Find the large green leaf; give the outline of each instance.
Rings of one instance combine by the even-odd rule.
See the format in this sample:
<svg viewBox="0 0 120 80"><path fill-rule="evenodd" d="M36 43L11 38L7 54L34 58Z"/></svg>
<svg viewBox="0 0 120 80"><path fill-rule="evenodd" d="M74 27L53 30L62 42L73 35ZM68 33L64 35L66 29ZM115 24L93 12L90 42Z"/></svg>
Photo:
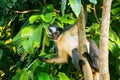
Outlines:
<svg viewBox="0 0 120 80"><path fill-rule="evenodd" d="M34 27L36 26L30 25L22 29L21 34L21 41L22 39L21 43L25 50L26 51L30 53L33 53L34 51L33 47L34 49L32 41L31 42L30 37L34 35L35 28Z"/></svg>
<svg viewBox="0 0 120 80"><path fill-rule="evenodd" d="M21 47L22 45L26 52L27 51L29 53L34 53L34 48L37 47L38 48L40 46L42 33L42 27L40 24L39 26L35 25L29 25L27 26L22 29L21 30L13 40L13 42L17 44L19 47L21 44Z"/></svg>
<svg viewBox="0 0 120 80"><path fill-rule="evenodd" d="M73 11L78 18L78 16L81 10L81 4L82 6L81 1L82 0L69 0L70 5Z"/></svg>
<svg viewBox="0 0 120 80"><path fill-rule="evenodd" d="M29 26L28 21L26 21L21 28L21 29L13 39L13 44L17 46L20 46L22 41L24 40L22 40L24 37L22 39L21 35L22 31L25 27Z"/></svg>
<svg viewBox="0 0 120 80"><path fill-rule="evenodd" d="M30 53L31 54L35 53L34 52L34 48L32 42L33 41L27 40L23 41L22 40L22 45L26 52Z"/></svg>
<svg viewBox="0 0 120 80"><path fill-rule="evenodd" d="M41 38L42 34L42 29L41 25L38 26L32 25L29 26L23 29L21 33L21 37L23 41L22 40L22 45L26 51L30 53L34 53L34 49L35 47L39 47L40 45Z"/></svg>
<svg viewBox="0 0 120 80"><path fill-rule="evenodd" d="M21 36L21 38L28 38L33 35L36 27L35 25L30 25L26 26L26 27L22 29Z"/></svg>
<svg viewBox="0 0 120 80"><path fill-rule="evenodd" d="M62 15L64 15L64 14L66 7L67 0L60 0L62 1L61 8Z"/></svg>
<svg viewBox="0 0 120 80"><path fill-rule="evenodd" d="M38 48L40 46L42 34L42 26L40 24L35 30L33 35L30 37L30 42L31 40L34 48L37 47Z"/></svg>

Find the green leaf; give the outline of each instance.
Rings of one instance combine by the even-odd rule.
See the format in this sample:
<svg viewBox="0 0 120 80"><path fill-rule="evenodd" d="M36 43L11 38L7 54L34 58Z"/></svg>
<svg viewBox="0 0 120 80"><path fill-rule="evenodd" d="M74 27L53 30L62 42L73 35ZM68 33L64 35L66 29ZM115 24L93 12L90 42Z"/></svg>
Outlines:
<svg viewBox="0 0 120 80"><path fill-rule="evenodd" d="M111 10L112 14L115 15L120 12L120 8L118 7L119 8L115 8Z"/></svg>
<svg viewBox="0 0 120 80"><path fill-rule="evenodd" d="M35 28L35 26L33 25L29 25L30 26L26 26L24 29L23 27L21 34L21 38L27 38L33 35Z"/></svg>
<svg viewBox="0 0 120 80"><path fill-rule="evenodd" d="M48 73L42 72L40 72L37 74L38 80L50 80L50 75L49 77Z"/></svg>
<svg viewBox="0 0 120 80"><path fill-rule="evenodd" d="M33 48L37 47L38 48L40 46L42 34L42 26L40 24L35 30L33 34L30 38L29 40L32 41L33 47Z"/></svg>
<svg viewBox="0 0 120 80"><path fill-rule="evenodd" d="M33 54L34 52L34 48L38 47L37 48L40 46L42 33L42 26L41 25L37 26L39 25L27 25L26 27L22 28L20 32L14 37L13 42L15 44L17 44L17 46L22 46L26 52Z"/></svg>
<svg viewBox="0 0 120 80"><path fill-rule="evenodd" d="M110 28L109 33L109 39L113 41L117 44L120 44L120 40L116 33Z"/></svg>
<svg viewBox="0 0 120 80"><path fill-rule="evenodd" d="M38 48L40 46L42 33L42 29L41 25L38 26L32 25L29 26L23 29L21 34L21 38L23 38L22 44L25 50L28 52L33 54L34 52L34 48L37 47Z"/></svg>
<svg viewBox="0 0 120 80"><path fill-rule="evenodd" d="M94 32L98 30L99 30L100 26L98 23L94 23L88 28L88 32Z"/></svg>
<svg viewBox="0 0 120 80"><path fill-rule="evenodd" d="M66 74L61 72L60 72L58 73L59 79L60 80L70 80L67 75L66 77Z"/></svg>
<svg viewBox="0 0 120 80"><path fill-rule="evenodd" d="M82 6L81 1L82 0L69 0L70 5L73 11L78 18L78 16L81 10L81 4Z"/></svg>
<svg viewBox="0 0 120 80"><path fill-rule="evenodd" d="M19 80L28 80L29 75L28 74L27 69L24 69L24 70L21 75Z"/></svg>
<svg viewBox="0 0 120 80"><path fill-rule="evenodd" d="M61 10L63 16L66 8L66 6L67 0L61 0L62 4L61 5Z"/></svg>
<svg viewBox="0 0 120 80"><path fill-rule="evenodd" d="M22 45L26 52L30 53L31 54L35 53L34 52L34 48L32 42L33 41L27 40L23 41L22 40Z"/></svg>
<svg viewBox="0 0 120 80"><path fill-rule="evenodd" d="M21 41L23 48L24 46L25 51L30 52L28 53L33 53L34 51L34 49L32 41L30 39L31 36L33 36L35 29L33 25L30 25L22 29L21 33L21 37L22 43Z"/></svg>
<svg viewBox="0 0 120 80"><path fill-rule="evenodd" d="M21 40L21 31L19 31L19 32L13 39L13 44L18 46L20 44Z"/></svg>
<svg viewBox="0 0 120 80"><path fill-rule="evenodd" d="M116 33L110 28L109 33L109 50L113 53L118 53L119 50L118 50L120 42L120 40Z"/></svg>
<svg viewBox="0 0 120 80"><path fill-rule="evenodd" d="M47 8L49 12L53 12L54 10L53 4L52 6L51 4L47 6Z"/></svg>
<svg viewBox="0 0 120 80"><path fill-rule="evenodd" d="M54 14L55 13L48 13L44 15L43 14L41 15L40 16L44 22L48 22L52 21Z"/></svg>
<svg viewBox="0 0 120 80"><path fill-rule="evenodd" d="M35 23L33 22L39 18L39 15L32 15L29 19L29 21L31 24Z"/></svg>
<svg viewBox="0 0 120 80"><path fill-rule="evenodd" d="M28 19L23 25L21 29L13 39L13 44L17 46L20 46L22 41L23 41L21 35L22 31L25 27L29 26L29 24Z"/></svg>
<svg viewBox="0 0 120 80"><path fill-rule="evenodd" d="M63 16L60 18L60 21L63 23L71 24L74 24L75 20L74 18L71 18L69 14L67 14Z"/></svg>
<svg viewBox="0 0 120 80"><path fill-rule="evenodd" d="M97 4L97 0L88 0L92 3Z"/></svg>
<svg viewBox="0 0 120 80"><path fill-rule="evenodd" d="M22 75L22 71L18 73L12 77L12 80L19 80L20 78L21 73Z"/></svg>
<svg viewBox="0 0 120 80"><path fill-rule="evenodd" d="M108 46L109 50L113 53L116 53L117 52L116 48L116 44L110 41L109 42L109 48Z"/></svg>

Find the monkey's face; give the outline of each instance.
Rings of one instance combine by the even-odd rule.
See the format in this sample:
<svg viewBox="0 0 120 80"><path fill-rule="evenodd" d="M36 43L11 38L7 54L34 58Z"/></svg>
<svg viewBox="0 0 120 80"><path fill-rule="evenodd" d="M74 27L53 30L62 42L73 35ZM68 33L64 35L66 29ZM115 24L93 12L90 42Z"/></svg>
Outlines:
<svg viewBox="0 0 120 80"><path fill-rule="evenodd" d="M49 29L48 33L49 37L55 40L57 40L60 35L62 32L62 28L61 28L56 25L51 25L50 27L49 25L48 31Z"/></svg>

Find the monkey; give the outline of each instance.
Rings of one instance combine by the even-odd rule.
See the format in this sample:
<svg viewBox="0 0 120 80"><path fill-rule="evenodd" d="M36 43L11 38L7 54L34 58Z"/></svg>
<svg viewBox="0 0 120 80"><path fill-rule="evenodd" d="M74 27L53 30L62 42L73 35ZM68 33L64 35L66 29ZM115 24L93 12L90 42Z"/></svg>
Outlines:
<svg viewBox="0 0 120 80"><path fill-rule="evenodd" d="M77 70L81 71L81 68L84 63L85 65L85 63L81 58L80 60L78 49L78 39L77 26L75 23L74 25L68 26L63 29L56 25L50 25L48 28L48 36L55 42L57 55L55 55L57 56L50 59L46 59L42 60L48 63L50 63L59 64L68 63L68 57L70 56L72 58L72 62L74 66ZM93 74L94 74L99 71L98 56L98 48L95 42L93 41L89 41L85 44L87 44L88 52L84 52L82 55L87 58L88 61L92 69Z"/></svg>
<svg viewBox="0 0 120 80"><path fill-rule="evenodd" d="M86 64L85 63L79 56L78 47L78 37L77 26L75 23L74 25L68 26L67 26L63 29L56 25L50 25L48 28L48 35L55 43L56 50L55 48L57 55L54 57L53 57L50 59L38 57L38 59L39 59L45 62L50 63L57 64L61 64L68 63L68 57L71 57L73 66L79 71L82 73L83 73L82 70L82 65ZM83 53L82 55L87 59L90 65L93 75L94 80L100 80L98 79L99 77L99 69L98 54L98 47L94 41L92 40L87 40L86 45L87 45L87 49L88 51Z"/></svg>

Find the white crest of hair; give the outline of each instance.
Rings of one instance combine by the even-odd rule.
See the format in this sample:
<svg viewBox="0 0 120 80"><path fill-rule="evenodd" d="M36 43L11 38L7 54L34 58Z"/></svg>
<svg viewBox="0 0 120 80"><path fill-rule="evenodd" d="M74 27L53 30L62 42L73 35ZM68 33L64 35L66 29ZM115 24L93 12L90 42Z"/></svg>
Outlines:
<svg viewBox="0 0 120 80"><path fill-rule="evenodd" d="M56 32L56 28L53 26L54 27L50 27L50 29L53 31L51 32Z"/></svg>

